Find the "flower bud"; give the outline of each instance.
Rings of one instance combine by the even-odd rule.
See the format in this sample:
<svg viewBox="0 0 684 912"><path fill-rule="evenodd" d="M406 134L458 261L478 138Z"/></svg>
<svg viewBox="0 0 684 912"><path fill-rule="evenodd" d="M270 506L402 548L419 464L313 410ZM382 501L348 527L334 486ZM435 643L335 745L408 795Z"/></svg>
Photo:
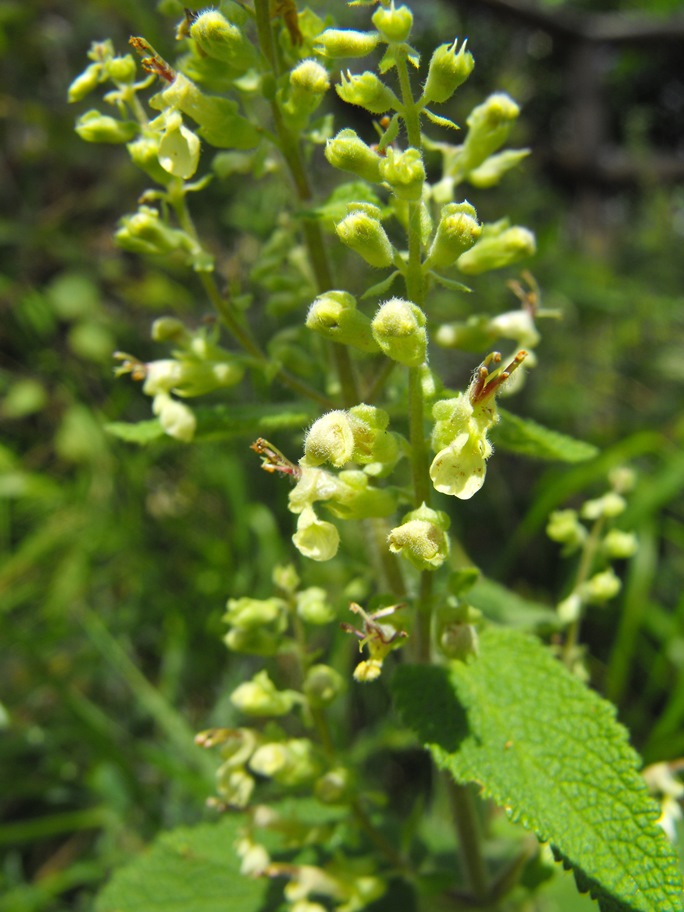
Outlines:
<svg viewBox="0 0 684 912"><path fill-rule="evenodd" d="M263 745L256 750L251 759L249 765L254 772L272 778L277 782L286 786L296 786L308 782L320 773L320 764L312 744L306 737L279 742L271 743Z"/></svg>
<svg viewBox="0 0 684 912"><path fill-rule="evenodd" d="M607 534L603 540L601 548L604 554L611 559L626 559L634 555L638 548L638 539L634 533L626 532L616 529L612 529Z"/></svg>
<svg viewBox="0 0 684 912"><path fill-rule="evenodd" d="M466 321L440 325L434 336L435 342L442 347L459 349L467 351L479 352L490 347L494 340L490 327L490 320L487 316L479 314L470 316Z"/></svg>
<svg viewBox="0 0 684 912"><path fill-rule="evenodd" d="M109 78L115 83L121 85L126 85L134 82L137 72L135 59L130 55L116 56L107 62L106 67L106 71Z"/></svg>
<svg viewBox="0 0 684 912"><path fill-rule="evenodd" d="M536 251L535 237L529 230L518 226L514 226L494 234L487 235L485 230L482 237L476 244L459 257L456 263L457 268L462 272L469 275L476 275L486 271L506 267L526 257L533 255Z"/></svg>
<svg viewBox="0 0 684 912"><path fill-rule="evenodd" d="M325 774L314 783L314 793L317 800L326 805L332 805L348 803L352 795L353 778L348 769L341 767L336 767Z"/></svg>
<svg viewBox="0 0 684 912"><path fill-rule="evenodd" d="M427 337L425 328L426 320L424 313L414 303L398 298L392 298L380 307L371 323L374 338L384 353L392 359L408 367L416 367L425 363L427 352Z"/></svg>
<svg viewBox="0 0 684 912"><path fill-rule="evenodd" d="M334 557L339 547L339 533L334 525L328 522L319 520L311 506L306 506L298 516L297 531L293 536L293 542L302 555L316 561L327 561Z"/></svg>
<svg viewBox="0 0 684 912"><path fill-rule="evenodd" d="M141 127L134 121L122 121L108 115L104 115L95 109L91 109L80 117L77 122L75 128L76 132L84 141L98 143L111 143L116 144L129 142L138 132Z"/></svg>
<svg viewBox="0 0 684 912"><path fill-rule="evenodd" d="M506 93L495 93L487 98L482 104L474 108L467 120L469 130L456 162L456 170L462 174L467 174L482 165L484 161L501 147L507 138L513 123L520 113L518 105Z"/></svg>
<svg viewBox="0 0 684 912"><path fill-rule="evenodd" d="M398 154L391 146L386 149L386 157L381 160L379 168L381 178L389 184L397 199L416 202L421 199L425 176L425 170L420 151L414 148L409 148Z"/></svg>
<svg viewBox="0 0 684 912"><path fill-rule="evenodd" d="M254 753L249 764L251 770L257 774L271 778L284 769L287 763L287 750L284 744L275 742L263 745L258 748Z"/></svg>
<svg viewBox="0 0 684 912"><path fill-rule="evenodd" d="M374 114L383 114L400 106L396 96L389 87L384 84L374 73L367 71L359 75L354 75L349 72L341 74L341 83L335 87L340 98L347 103L360 106Z"/></svg>
<svg viewBox="0 0 684 912"><path fill-rule="evenodd" d="M142 205L134 215L124 216L120 221L120 226L115 235L116 242L125 249L140 253L157 254L167 254L177 250L187 250L191 242L189 236L182 230L171 227L163 221L158 210L154 208Z"/></svg>
<svg viewBox="0 0 684 912"><path fill-rule="evenodd" d="M165 342L188 346L191 335L181 320L173 317L162 317L155 320L152 325L151 332L151 337L153 341L160 342Z"/></svg>
<svg viewBox="0 0 684 912"><path fill-rule="evenodd" d="M420 508L409 513L404 517L401 525L392 529L388 537L389 550L393 553L399 553L419 570L436 570L442 565L448 556L450 548L449 537L445 534L450 524L447 515L440 511L435 511L423 504Z"/></svg>
<svg viewBox="0 0 684 912"><path fill-rule="evenodd" d="M466 40L461 46L460 50L456 53L458 38L451 44L447 43L439 46L434 50L429 66L428 75L424 89L424 96L427 101L441 103L447 101L458 87L468 78L474 67L474 59L471 53L466 50Z"/></svg>
<svg viewBox="0 0 684 912"><path fill-rule="evenodd" d="M262 627L256 628L245 628L237 627L230 630L224 638L225 644L231 651L242 654L265 656L272 656L277 654L283 641L280 634L271 629Z"/></svg>
<svg viewBox="0 0 684 912"><path fill-rule="evenodd" d="M330 340L355 347L367 352L377 352L378 347L373 337L369 317L357 310L355 297L345 291L329 291L315 299L310 308L306 320L307 328L324 336Z"/></svg>
<svg viewBox="0 0 684 912"><path fill-rule="evenodd" d="M86 67L86 69L73 80L68 89L68 102L72 103L80 101L96 88L100 81L103 68L100 63L92 63Z"/></svg>
<svg viewBox="0 0 684 912"><path fill-rule="evenodd" d="M614 572L611 567L607 570L597 573L586 582L582 590L582 594L587 601L594 604L601 604L615 597L619 592L621 588L621 581Z"/></svg>
<svg viewBox="0 0 684 912"><path fill-rule="evenodd" d="M580 523L577 512L571 509L552 511L547 525L546 533L551 540L564 544L563 554L570 554L582 547L588 535L587 529Z"/></svg>
<svg viewBox="0 0 684 912"><path fill-rule="evenodd" d="M633 490L636 483L636 474L634 470L627 466L618 465L612 468L608 474L609 481L614 491L619 494L623 494Z"/></svg>
<svg viewBox="0 0 684 912"><path fill-rule="evenodd" d="M253 679L238 686L231 695L230 699L232 704L243 713L254 716L282 716L290 712L299 698L295 691L279 691L269 677L267 671L261 671L255 675Z"/></svg>
<svg viewBox="0 0 684 912"><path fill-rule="evenodd" d="M413 24L413 14L407 6L394 7L394 0L392 0L390 8L378 7L372 18L372 22L383 40L389 43L402 43L408 40Z"/></svg>
<svg viewBox="0 0 684 912"><path fill-rule="evenodd" d="M323 625L331 622L336 616L336 611L329 601L325 590L319 587L310 587L297 593L296 600L296 608L298 616L305 622L318 625Z"/></svg>
<svg viewBox="0 0 684 912"><path fill-rule="evenodd" d="M581 512L582 517L589 520L596 520L601 517L610 518L614 518L623 513L626 508L626 500L620 495L612 490L601 497L591 500L585 502L582 507Z"/></svg>
<svg viewBox="0 0 684 912"><path fill-rule="evenodd" d="M440 649L446 657L455 660L465 662L479 654L479 639L477 630L473 624L455 622L444 626L440 634L439 641Z"/></svg>
<svg viewBox="0 0 684 912"><path fill-rule="evenodd" d="M330 58L363 57L371 53L376 48L379 39L377 34L370 32L363 32L350 29L334 29L330 28L321 33L316 40L317 42L316 51Z"/></svg>
<svg viewBox="0 0 684 912"><path fill-rule="evenodd" d="M505 174L520 163L520 161L531 153L528 149L522 150L508 150L490 156L478 167L468 172L467 178L469 183L478 188L485 189L497 185Z"/></svg>
<svg viewBox="0 0 684 912"><path fill-rule="evenodd" d="M431 268L445 268L452 265L462 253L471 248L479 238L482 232L482 226L478 223L476 209L466 201L458 204L452 203L442 207L440 221L427 258L427 265Z"/></svg>
<svg viewBox="0 0 684 912"><path fill-rule="evenodd" d="M520 309L499 314L489 321L490 332L495 336L515 340L518 347L526 349L534 348L539 342L541 337L535 326L532 314L526 310Z"/></svg>
<svg viewBox="0 0 684 912"><path fill-rule="evenodd" d="M246 71L256 59L254 48L237 27L231 23L217 10L207 10L199 15L190 26L190 36L197 44L201 51L209 57L223 62L242 72Z"/></svg>
<svg viewBox="0 0 684 912"><path fill-rule="evenodd" d="M381 180L379 167L382 160L381 156L360 139L354 130L346 128L342 130L332 139L327 141L325 149L325 157L331 165L341 170L347 171L374 183L379 183Z"/></svg>
<svg viewBox="0 0 684 912"><path fill-rule="evenodd" d="M157 183L165 185L169 182L169 174L159 163L159 144L160 136L156 135L154 137L148 136L141 136L137 139L127 144L127 149L134 164Z"/></svg>
<svg viewBox="0 0 684 912"><path fill-rule="evenodd" d="M343 677L332 667L322 664L318 664L311 667L307 672L303 687L304 693L311 704L316 707L326 706L333 702L345 689L345 683Z"/></svg>
<svg viewBox="0 0 684 912"><path fill-rule="evenodd" d="M194 436L197 423L194 415L190 408L167 394L162 393L155 396L153 403L153 413L158 416L162 428L167 435L184 442L190 442Z"/></svg>
<svg viewBox="0 0 684 912"><path fill-rule="evenodd" d="M273 571L272 577L274 585L279 589L288 595L293 595L297 590L301 582L295 568L291 563L286 565L276 565Z"/></svg>
<svg viewBox="0 0 684 912"><path fill-rule="evenodd" d="M357 252L369 265L380 268L392 265L394 256L393 247L380 221L361 210L352 212L335 226L338 237L344 244Z"/></svg>
<svg viewBox="0 0 684 912"><path fill-rule="evenodd" d="M227 610L223 617L224 621L232 626L245 629L270 627L278 632L283 632L287 625L287 607L285 602L281 599L274 597L267 599L256 599L249 597L243 597L236 599L228 599Z"/></svg>

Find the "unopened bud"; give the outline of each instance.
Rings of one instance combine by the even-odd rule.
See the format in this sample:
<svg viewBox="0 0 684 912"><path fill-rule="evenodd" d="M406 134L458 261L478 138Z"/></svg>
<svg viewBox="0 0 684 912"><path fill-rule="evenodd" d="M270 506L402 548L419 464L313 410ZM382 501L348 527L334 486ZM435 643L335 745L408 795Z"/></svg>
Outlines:
<svg viewBox="0 0 684 912"><path fill-rule="evenodd" d="M97 63L92 63L78 76L73 80L68 89L68 101L72 103L80 101L96 88L100 81L103 68L101 64Z"/></svg>
<svg viewBox="0 0 684 912"><path fill-rule="evenodd" d="M269 626L282 633L285 629L287 624L286 604L282 599L274 597L267 599L256 599L249 597L243 597L236 599L228 599L227 610L222 620L234 627L246 629L257 629Z"/></svg>
<svg viewBox="0 0 684 912"><path fill-rule="evenodd" d="M337 342L355 347L367 352L377 352L378 347L373 337L369 318L357 309L355 297L346 292L333 290L319 296L312 304L306 319L307 328Z"/></svg>
<svg viewBox="0 0 684 912"><path fill-rule="evenodd" d="M552 511L545 531L551 540L564 544L564 554L571 554L583 545L588 535L588 531L579 520L577 512L571 509Z"/></svg>
<svg viewBox="0 0 684 912"><path fill-rule="evenodd" d="M327 29L318 36L316 50L330 58L363 57L371 53L378 44L378 35L372 32L365 32L349 29L332 29Z"/></svg>
<svg viewBox="0 0 684 912"><path fill-rule="evenodd" d="M309 587L296 594L296 608L298 616L305 622L317 625L326 625L336 618L336 611L329 601L325 590L319 587Z"/></svg>
<svg viewBox="0 0 684 912"><path fill-rule="evenodd" d="M360 254L369 265L380 268L392 265L394 257L393 247L380 221L362 211L353 211L340 222L336 226L337 235L343 243Z"/></svg>
<svg viewBox="0 0 684 912"><path fill-rule="evenodd" d="M610 518L614 518L623 513L626 508L626 501L622 496L614 491L611 491L601 497L587 501L583 504L581 512L582 517L589 520L596 520L601 517Z"/></svg>
<svg viewBox="0 0 684 912"><path fill-rule="evenodd" d="M374 114L383 114L390 110L396 109L399 105L398 99L391 89L382 82L374 73L367 71L359 75L353 75L348 70L347 74L341 73L341 83L335 87L340 98L347 103L360 106Z"/></svg>
<svg viewBox="0 0 684 912"><path fill-rule="evenodd" d="M317 466L329 461L334 466L339 467L344 465L352 460L355 445L352 421L347 413L342 410L334 410L319 418L308 431L304 445L306 465Z"/></svg>
<svg viewBox="0 0 684 912"><path fill-rule="evenodd" d="M130 55L112 57L106 65L106 70L107 74L112 81L118 84L126 85L132 83L135 79L137 72L135 59Z"/></svg>
<svg viewBox="0 0 684 912"><path fill-rule="evenodd" d="M314 794L321 803L328 805L343 804L348 802L351 796L352 777L349 771L343 767L336 767L325 774L314 783Z"/></svg>
<svg viewBox="0 0 684 912"><path fill-rule="evenodd" d="M76 123L75 131L86 142L119 144L130 142L140 129L138 124L134 121L122 121L108 115L103 114L96 109L92 109L81 116Z"/></svg>
<svg viewBox="0 0 684 912"><path fill-rule="evenodd" d="M526 228L515 226L489 236L485 232L479 241L459 257L456 263L458 269L465 274L474 275L511 265L526 257L533 255L537 249L534 235Z"/></svg>
<svg viewBox="0 0 684 912"><path fill-rule="evenodd" d="M192 24L190 28L190 36L197 44L201 51L211 58L219 60L230 65L240 71L245 71L255 60L255 52L253 47L238 28L230 22L217 10L208 10L199 15Z"/></svg>
<svg viewBox="0 0 684 912"><path fill-rule="evenodd" d="M380 163L379 170L381 178L389 184L397 199L416 202L421 199L425 176L425 170L420 151L414 148L409 148L399 154L391 146L386 149L386 156Z"/></svg>
<svg viewBox="0 0 684 912"><path fill-rule="evenodd" d="M427 351L426 318L421 309L411 302L398 298L393 298L381 305L371 324L374 338L384 353L392 359L406 366L415 367L422 365L426 359Z"/></svg>
<svg viewBox="0 0 684 912"><path fill-rule="evenodd" d="M448 100L459 86L468 78L474 67L474 59L471 53L466 50L465 40L457 54L456 50L458 39L451 44L447 43L437 47L433 53L429 67L428 75L424 90L424 96L430 102L442 103Z"/></svg>
<svg viewBox="0 0 684 912"><path fill-rule="evenodd" d="M322 664L318 664L311 667L307 672L303 687L304 693L313 706L320 707L326 706L333 702L344 690L345 684L343 677L332 667Z"/></svg>
<svg viewBox="0 0 684 912"><path fill-rule="evenodd" d="M151 334L152 341L161 342L166 342L183 345L187 345L191 339L191 335L181 320L173 317L162 317L155 320L152 325Z"/></svg>
<svg viewBox="0 0 684 912"><path fill-rule="evenodd" d="M134 164L138 167L157 183L164 185L170 181L169 173L161 165L159 161L159 147L160 135L152 136L142 136L127 144L127 149Z"/></svg>
<svg viewBox="0 0 684 912"><path fill-rule="evenodd" d="M383 40L389 43L401 43L407 41L413 25L413 14L407 6L394 7L394 0L392 0L390 7L378 7L372 18L373 24L380 34Z"/></svg>
<svg viewBox="0 0 684 912"><path fill-rule="evenodd" d="M380 170L381 156L360 139L354 130L347 128L342 130L332 139L326 143L325 152L326 158L331 165L341 170L347 171L374 183L381 182Z"/></svg>
<svg viewBox="0 0 684 912"><path fill-rule="evenodd" d="M611 568L596 574L585 583L581 593L587 601L594 604L601 604L613 598L619 593L622 584L620 580Z"/></svg>
<svg viewBox="0 0 684 912"><path fill-rule="evenodd" d="M258 716L282 716L290 712L297 701L297 694L292 691L279 691L271 680L266 671L261 671L255 675L253 679L238 686L230 697L231 703L239 710L247 715Z"/></svg>
<svg viewBox="0 0 684 912"><path fill-rule="evenodd" d="M520 113L518 105L506 93L495 93L487 98L482 104L474 108L467 120L469 129L457 160L457 168L460 173L466 174L478 168L486 159L500 148L506 140L513 123Z"/></svg>
<svg viewBox="0 0 684 912"><path fill-rule="evenodd" d="M607 534L603 540L601 548L604 554L611 559L626 559L634 555L638 548L638 540L635 534L630 532L626 532L616 529L612 529Z"/></svg>
<svg viewBox="0 0 684 912"><path fill-rule="evenodd" d="M427 259L427 265L433 268L445 268L453 264L459 256L474 245L482 233L482 227L477 218L476 209L465 200L460 204L453 203L442 206L440 222Z"/></svg>
<svg viewBox="0 0 684 912"><path fill-rule="evenodd" d="M450 525L446 513L435 511L423 504L420 508L409 513L404 517L402 524L391 531L388 538L389 548L391 552L400 554L419 570L437 570L448 557L450 546L446 531Z"/></svg>

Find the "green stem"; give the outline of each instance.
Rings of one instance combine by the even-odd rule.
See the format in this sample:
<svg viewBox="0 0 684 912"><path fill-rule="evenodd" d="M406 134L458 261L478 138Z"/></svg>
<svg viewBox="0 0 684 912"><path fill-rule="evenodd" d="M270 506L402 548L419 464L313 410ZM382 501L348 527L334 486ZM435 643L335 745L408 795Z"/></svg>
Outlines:
<svg viewBox="0 0 684 912"><path fill-rule="evenodd" d="M482 850L481 832L472 793L468 787L457 784L447 772L444 776L453 818L458 835L466 876L469 882L469 887L475 897L480 903L484 901L488 893L488 878Z"/></svg>
<svg viewBox="0 0 684 912"><path fill-rule="evenodd" d="M412 476L414 496L414 504L417 509L424 503L429 506L431 489L428 466L428 452L424 424L424 401L422 385L422 367L410 367L409 372L409 400L408 404L409 418L409 434L412 453Z"/></svg>
<svg viewBox="0 0 684 912"><path fill-rule="evenodd" d="M584 545L577 572L575 583L571 594L581 594L581 590L588 579L595 559L606 520L604 516L600 516L594 523ZM581 611L575 620L568 625L562 651L562 659L566 666L571 668L574 660L574 654L579 638L579 632L582 619Z"/></svg>
<svg viewBox="0 0 684 912"><path fill-rule="evenodd" d="M307 204L312 201L313 195L302 156L298 136L293 135L286 125L277 102L273 99L270 103L279 148L289 171L299 201ZM316 281L318 293L322 293L335 287L320 226L317 221L302 219L302 229L305 242ZM351 407L359 402L358 386L348 349L340 344L332 343L333 357L345 407ZM278 66L271 27L269 1L265 0L255 0L255 8L258 38L262 52L270 64L274 76L278 76Z"/></svg>

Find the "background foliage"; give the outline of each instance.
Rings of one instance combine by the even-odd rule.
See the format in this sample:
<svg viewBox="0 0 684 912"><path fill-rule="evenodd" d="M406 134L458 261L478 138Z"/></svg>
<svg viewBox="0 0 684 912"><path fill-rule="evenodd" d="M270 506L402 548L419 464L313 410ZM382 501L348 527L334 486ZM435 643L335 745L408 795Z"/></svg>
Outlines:
<svg viewBox="0 0 684 912"><path fill-rule="evenodd" d="M272 564L289 558L289 515L263 507L264 478L241 454L254 433L186 449L163 440L135 450L104 433L106 422L148 417L148 404L131 384L112 380L112 350L140 350L153 318L169 311L196 317L207 310L199 292L171 267L144 263L113 248L110 234L121 211L131 208L144 183L117 148L85 146L75 135L65 95L92 39L111 36L121 52L132 31L173 57L174 3L162 3L170 16L133 2L41 0L31 3L0 2L1 110L7 126L0 175L2 250L0 400L0 651L3 717L0 763L7 786L2 797L0 907L3 911L85 909L107 873L162 828L201 818L214 767L192 743L193 731L230 716L221 699L243 672L226 661L220 620L227 595L267 596ZM462 98L463 110L493 86L509 92L524 105L514 145L530 144L535 155L498 190L474 201L484 218L509 209L537 231L540 251L533 268L549 307L563 310L562 322L545 322L540 362L515 410L601 446L601 457L576 469L545 469L501 452L491 463L485 493L459 510L470 554L487 573L547 604L558 597L567 568L542 532L549 511L600 487L607 467L630 460L642 474L624 526L637 529L643 547L627 567L621 599L591 616L585 629L594 686L613 700L647 762L684 755L684 555L684 474L682 404L684 174L684 83L677 65L683 39L655 42L601 44L589 88L578 83L577 42L541 23L526 23L489 3L421 4L418 27L428 48L450 35L468 35L479 65ZM217 182L199 226L211 226L222 273L229 281L277 223L277 201L231 177ZM497 275L480 283L483 309L499 310L505 286ZM550 16L595 8L595 4L540 4ZM648 9L668 22L677 6L663 2ZM454 384L471 366L453 357ZM388 759L400 785L409 777L404 766ZM636 3L612 3L601 10L640 8Z"/></svg>

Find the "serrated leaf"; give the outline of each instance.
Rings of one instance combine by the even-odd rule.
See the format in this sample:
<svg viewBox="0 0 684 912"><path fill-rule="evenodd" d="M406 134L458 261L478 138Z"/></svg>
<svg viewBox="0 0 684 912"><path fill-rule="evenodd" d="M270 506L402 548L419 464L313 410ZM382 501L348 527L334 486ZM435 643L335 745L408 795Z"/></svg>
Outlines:
<svg viewBox="0 0 684 912"><path fill-rule="evenodd" d="M571 675L538 640L526 634L500 628L487 628L480 638L480 657L470 664L454 663L450 669L427 666L403 666L397 670L392 685L400 713L442 767L460 783L477 782L483 793L544 841L550 841L557 855L573 868L580 889L590 889L603 912L680 912L682 881L673 850L656 821L659 812L637 771L638 757L628 744L626 731L615 719L614 708Z"/></svg>
<svg viewBox="0 0 684 912"><path fill-rule="evenodd" d="M166 435L157 418L135 423L121 422L110 422L105 425L105 431L126 442L141 445L146 445Z"/></svg>
<svg viewBox="0 0 684 912"><path fill-rule="evenodd" d="M492 443L499 448L535 458L573 463L589 460L597 456L599 452L598 448L591 444L545 427L532 420L519 417L499 407L500 422L491 430Z"/></svg>
<svg viewBox="0 0 684 912"><path fill-rule="evenodd" d="M424 107L423 112L430 121L436 125L450 129L457 130L461 129L459 125L447 118L436 114Z"/></svg>
<svg viewBox="0 0 684 912"><path fill-rule="evenodd" d="M557 629L560 625L557 613L552 608L522 596L488 578L480 576L466 594L466 601L482 611L487 619L494 622L531 631L546 632Z"/></svg>
<svg viewBox="0 0 684 912"><path fill-rule="evenodd" d="M242 876L239 872L239 864L234 845L242 818L228 817L217 823L177 829L163 835L154 842L149 851L115 873L111 881L98 896L95 905L96 912L225 912L230 909L246 912L257 912L262 909L268 882Z"/></svg>

